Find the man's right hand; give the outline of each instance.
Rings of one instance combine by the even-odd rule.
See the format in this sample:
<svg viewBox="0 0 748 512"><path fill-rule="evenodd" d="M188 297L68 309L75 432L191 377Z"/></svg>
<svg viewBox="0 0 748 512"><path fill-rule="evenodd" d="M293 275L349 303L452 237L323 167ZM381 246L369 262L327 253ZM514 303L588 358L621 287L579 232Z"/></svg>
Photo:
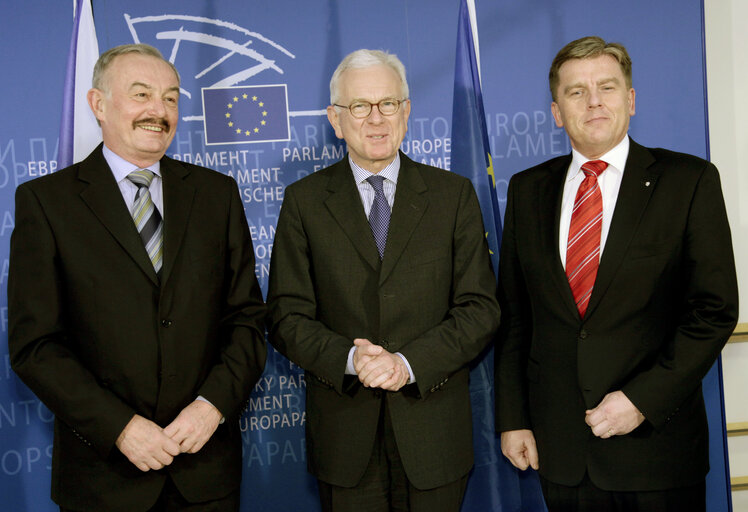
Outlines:
<svg viewBox="0 0 748 512"><path fill-rule="evenodd" d="M507 431L501 433L501 450L505 457L507 457L514 466L521 470L526 470L529 466L536 470L539 468L537 447L532 431L527 429Z"/></svg>
<svg viewBox="0 0 748 512"><path fill-rule="evenodd" d="M136 414L127 424L115 442L117 447L139 470L146 472L152 469L157 470L172 463L174 457L180 453L180 447L178 443L166 435L161 427L148 419Z"/></svg>
<svg viewBox="0 0 748 512"><path fill-rule="evenodd" d="M353 341L356 348L353 355L353 360L354 368L357 373L363 370L366 364L377 357L384 351L383 347L373 344L369 339L355 338Z"/></svg>

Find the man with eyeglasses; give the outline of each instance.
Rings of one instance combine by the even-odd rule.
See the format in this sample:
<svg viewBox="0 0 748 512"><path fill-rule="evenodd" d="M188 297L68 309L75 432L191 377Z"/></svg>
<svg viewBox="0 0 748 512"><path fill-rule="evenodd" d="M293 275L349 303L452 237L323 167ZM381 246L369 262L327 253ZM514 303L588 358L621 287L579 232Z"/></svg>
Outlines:
<svg viewBox="0 0 748 512"><path fill-rule="evenodd" d="M472 186L466 178L414 162L399 151L411 109L404 67L395 56L380 51L358 50L345 57L332 76L328 118L337 136L347 142L348 154L343 160L287 187L275 237L268 294L271 344L306 371L308 468L318 480L323 511L458 511L473 461L468 365L485 347L498 327L499 313L479 206Z"/></svg>

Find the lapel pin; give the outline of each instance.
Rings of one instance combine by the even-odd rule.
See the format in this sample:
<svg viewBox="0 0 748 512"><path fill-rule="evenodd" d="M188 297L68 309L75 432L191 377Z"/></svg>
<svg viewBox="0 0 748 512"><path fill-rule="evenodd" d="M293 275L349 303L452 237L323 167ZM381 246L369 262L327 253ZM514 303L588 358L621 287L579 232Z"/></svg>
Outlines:
<svg viewBox="0 0 748 512"><path fill-rule="evenodd" d="M646 187L649 187L651 182L649 181L647 181L644 183Z"/></svg>

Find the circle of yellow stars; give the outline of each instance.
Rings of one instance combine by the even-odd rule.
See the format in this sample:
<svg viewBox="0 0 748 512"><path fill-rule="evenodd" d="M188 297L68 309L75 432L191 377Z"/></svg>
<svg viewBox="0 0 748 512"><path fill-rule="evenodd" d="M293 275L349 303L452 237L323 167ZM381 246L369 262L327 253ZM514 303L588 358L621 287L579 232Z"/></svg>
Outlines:
<svg viewBox="0 0 748 512"><path fill-rule="evenodd" d="M259 100L258 96L254 95L250 97L246 92L240 96L233 96L233 102L227 104L227 111L225 114L228 126L233 128L236 124L235 132L236 134L240 134L244 133L245 136L250 136L253 134L258 134L261 127L266 125L266 119L263 118L268 117L268 112L264 108L264 101ZM261 109L261 114L262 118L259 124L249 129L246 127L238 127L238 121L235 123L232 117L232 110L237 103L241 101L251 101L257 105L258 109Z"/></svg>

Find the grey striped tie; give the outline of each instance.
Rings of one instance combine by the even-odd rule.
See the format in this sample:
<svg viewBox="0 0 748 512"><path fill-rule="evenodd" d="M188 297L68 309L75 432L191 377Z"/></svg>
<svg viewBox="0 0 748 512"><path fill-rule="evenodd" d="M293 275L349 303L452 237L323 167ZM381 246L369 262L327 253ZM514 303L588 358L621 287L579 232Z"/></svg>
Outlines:
<svg viewBox="0 0 748 512"><path fill-rule="evenodd" d="M152 200L149 187L154 177L154 173L147 169L132 171L127 178L138 187L131 214L155 271L159 275L162 265L163 248L162 219Z"/></svg>
<svg viewBox="0 0 748 512"><path fill-rule="evenodd" d="M388 229L391 211L383 190L383 185L384 177L376 175L366 179L372 186L375 190L375 194L369 216L369 222L378 250L380 256L380 260L383 259L388 233Z"/></svg>

